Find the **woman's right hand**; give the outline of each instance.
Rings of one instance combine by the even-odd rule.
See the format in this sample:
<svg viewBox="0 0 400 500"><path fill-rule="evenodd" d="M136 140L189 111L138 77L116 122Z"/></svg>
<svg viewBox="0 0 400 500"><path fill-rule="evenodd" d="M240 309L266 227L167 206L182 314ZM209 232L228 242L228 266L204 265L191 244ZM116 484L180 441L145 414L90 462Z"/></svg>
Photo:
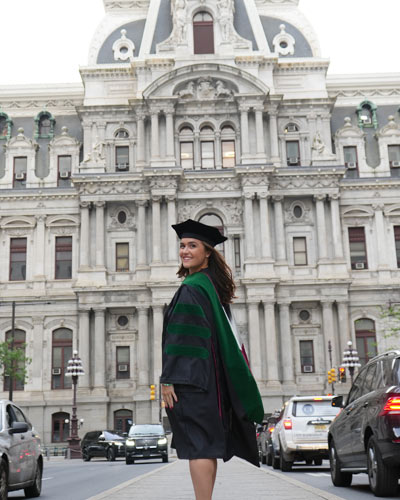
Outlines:
<svg viewBox="0 0 400 500"><path fill-rule="evenodd" d="M167 408L173 408L174 404L174 400L176 403L178 400L174 390L174 386L170 385L166 386L162 385L162 389L161 394L162 394L162 398Z"/></svg>

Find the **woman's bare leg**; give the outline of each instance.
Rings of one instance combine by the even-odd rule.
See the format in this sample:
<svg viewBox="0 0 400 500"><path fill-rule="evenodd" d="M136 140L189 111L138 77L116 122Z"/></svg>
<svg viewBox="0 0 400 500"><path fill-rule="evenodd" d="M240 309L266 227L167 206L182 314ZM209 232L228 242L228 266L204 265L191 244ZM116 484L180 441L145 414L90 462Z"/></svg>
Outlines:
<svg viewBox="0 0 400 500"><path fill-rule="evenodd" d="M189 461L190 472L195 493L196 500L212 500L212 494L216 478L217 468L217 459L196 459Z"/></svg>

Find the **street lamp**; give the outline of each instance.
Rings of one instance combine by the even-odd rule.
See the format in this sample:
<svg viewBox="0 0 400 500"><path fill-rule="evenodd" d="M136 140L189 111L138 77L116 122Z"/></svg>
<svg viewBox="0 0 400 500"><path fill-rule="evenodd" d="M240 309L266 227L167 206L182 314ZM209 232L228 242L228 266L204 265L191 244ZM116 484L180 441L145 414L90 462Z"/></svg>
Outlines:
<svg viewBox="0 0 400 500"><path fill-rule="evenodd" d="M73 390L73 399L71 423L70 430L70 434L68 438L68 444L69 456L72 460L72 458L81 458L80 439L78 435L78 421L76 413L76 395L78 379L79 376L84 375L84 372L82 366L82 362L78 355L78 351L73 351L73 357L68 361L68 365L66 375L72 377Z"/></svg>
<svg viewBox="0 0 400 500"><path fill-rule="evenodd" d="M352 341L348 341L348 349L344 351L343 355L343 359L342 366L348 368L350 375L352 385L353 384L353 380L355 368L362 366L359 362L359 358L357 350L352 348Z"/></svg>

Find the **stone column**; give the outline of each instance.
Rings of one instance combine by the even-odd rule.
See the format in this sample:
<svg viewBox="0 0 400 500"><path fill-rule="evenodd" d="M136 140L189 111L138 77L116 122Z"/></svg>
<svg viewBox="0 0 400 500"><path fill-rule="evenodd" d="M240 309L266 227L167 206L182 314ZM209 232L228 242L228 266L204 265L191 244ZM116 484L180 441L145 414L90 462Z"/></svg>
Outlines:
<svg viewBox="0 0 400 500"><path fill-rule="evenodd" d="M194 137L194 146L193 144L194 150L194 168L196 169L200 169L201 167L201 154L200 141L200 137L199 132L195 132Z"/></svg>
<svg viewBox="0 0 400 500"><path fill-rule="evenodd" d="M90 202L80 202L81 214L80 237L80 268L89 267L90 263L89 256L90 258L90 231L89 212Z"/></svg>
<svg viewBox="0 0 400 500"><path fill-rule="evenodd" d="M156 195L152 195L152 246L153 250L152 259L153 262L161 262L161 227L160 208L160 204L161 196Z"/></svg>
<svg viewBox="0 0 400 500"><path fill-rule="evenodd" d="M242 156L250 154L249 153L249 139L248 116L248 106L241 104L239 108L240 109L241 117L241 150Z"/></svg>
<svg viewBox="0 0 400 500"><path fill-rule="evenodd" d="M145 136L144 117L145 117L143 113L137 113L137 162L142 164L145 160Z"/></svg>
<svg viewBox="0 0 400 500"><path fill-rule="evenodd" d="M253 258L255 254L254 252L255 248L254 241L253 215L253 203L254 193L246 192L248 193L244 193L245 200L244 201L245 232L246 252L246 259Z"/></svg>
<svg viewBox="0 0 400 500"><path fill-rule="evenodd" d="M26 385L26 390L39 391L43 391L43 381L44 379L43 374L46 370L43 359L46 354L43 346L44 322L44 316L32 316L33 330L28 333L27 343L30 349L32 345L33 350L26 354L32 358L32 364L28 368L28 374L30 381Z"/></svg>
<svg viewBox="0 0 400 500"><path fill-rule="evenodd" d="M286 249L285 230L284 223L282 202L283 198L282 196L274 196L273 199L274 203L275 221L276 243L276 254L278 262L286 261L287 258L286 253Z"/></svg>
<svg viewBox="0 0 400 500"><path fill-rule="evenodd" d="M258 194L260 206L260 224L261 246L261 252L262 258L271 259L271 246L270 227L269 214L268 197L268 193L262 192Z"/></svg>
<svg viewBox="0 0 400 500"><path fill-rule="evenodd" d="M151 110L151 157L152 159L159 158L159 122L158 111Z"/></svg>
<svg viewBox="0 0 400 500"><path fill-rule="evenodd" d="M250 364L251 370L256 380L261 380L261 363L260 340L260 323L259 318L258 303L248 303L248 314L249 336L249 344Z"/></svg>
<svg viewBox="0 0 400 500"><path fill-rule="evenodd" d="M334 246L334 257L340 259L344 257L342 235L340 215L339 206L339 200L340 194L332 195L330 198L331 208L332 237Z"/></svg>
<svg viewBox="0 0 400 500"><path fill-rule="evenodd" d="M138 313L138 354L137 352L138 367L139 385L149 385L149 344L148 325L148 308L144 306L137 307Z"/></svg>
<svg viewBox="0 0 400 500"><path fill-rule="evenodd" d="M168 110L166 113L166 152L168 158L170 158L174 157L174 136L173 115L173 110Z"/></svg>
<svg viewBox="0 0 400 500"><path fill-rule="evenodd" d="M256 144L257 144L256 148L257 154L264 155L265 153L264 143L263 116L263 107L258 107L256 108L255 109L255 113L256 135Z"/></svg>
<svg viewBox="0 0 400 500"><path fill-rule="evenodd" d="M153 383L158 384L161 375L162 363L162 359L161 344L163 324L163 306L159 305L155 305L153 308L153 370Z"/></svg>
<svg viewBox="0 0 400 500"><path fill-rule="evenodd" d="M325 371L330 368L331 368L328 347L328 342L331 341L332 351L332 365L333 367L337 366L338 347L335 339L333 327L333 301L321 301L322 305L322 310L324 347L325 357Z"/></svg>
<svg viewBox="0 0 400 500"><path fill-rule="evenodd" d="M45 272L45 260L44 249L46 248L45 235L45 227L46 215L36 215L36 225L35 248L35 269L34 276L37 278L44 278ZM54 276L51 277L54 278Z"/></svg>
<svg viewBox="0 0 400 500"><path fill-rule="evenodd" d="M271 159L276 160L280 160L279 150L278 137L277 114L277 110L275 109L269 111L270 140L271 148Z"/></svg>
<svg viewBox="0 0 400 500"><path fill-rule="evenodd" d="M389 260L387 254L387 240L385 232L384 221L384 214L383 216L384 204L375 204L371 207L375 210L375 226L377 246L378 255L377 258L377 265L378 269L388 269L388 262Z"/></svg>
<svg viewBox="0 0 400 500"><path fill-rule="evenodd" d="M105 202L101 201L97 201L99 202L95 202L96 212L96 267L100 267L104 268L105 258L105 249L104 226L104 216Z"/></svg>
<svg viewBox="0 0 400 500"><path fill-rule="evenodd" d="M266 357L267 369L267 379L268 383L275 384L279 383L278 364L278 353L276 332L275 311L275 303L263 301L265 322Z"/></svg>
<svg viewBox="0 0 400 500"><path fill-rule="evenodd" d="M168 229L168 261L172 262L176 262L178 254L177 251L177 244L176 235L174 231ZM176 195L169 195L165 197L167 201L168 224L168 228L171 228L171 225L176 223Z"/></svg>
<svg viewBox="0 0 400 500"><path fill-rule="evenodd" d="M105 309L95 309L95 317L94 340L94 386L97 388L105 388L105 319Z"/></svg>
<svg viewBox="0 0 400 500"><path fill-rule="evenodd" d="M314 198L316 202L317 231L318 246L319 256L319 260L327 259L326 225L324 203L326 196L324 195L315 195Z"/></svg>
<svg viewBox="0 0 400 500"><path fill-rule="evenodd" d="M90 314L88 310L79 310L79 331L78 329L79 340L78 349L79 355L82 361L82 365L85 373L82 377L81 375L79 382L79 386L87 388L90 387L90 375L91 371L90 360Z"/></svg>
<svg viewBox="0 0 400 500"><path fill-rule="evenodd" d="M83 153L83 158L85 159L92 149L92 123L88 121L83 121L83 146L84 150Z"/></svg>
<svg viewBox="0 0 400 500"><path fill-rule="evenodd" d="M137 266L143 266L147 264L146 239L146 230L145 213L147 201L143 200L137 200L136 204L138 208L137 236Z"/></svg>
<svg viewBox="0 0 400 500"><path fill-rule="evenodd" d="M223 168L222 167L222 150L221 139L221 135L219 131L215 131L215 165L217 169Z"/></svg>
<svg viewBox="0 0 400 500"><path fill-rule="evenodd" d="M347 341L352 340L350 332L349 309L349 302L342 302L338 302L338 319L339 327L340 345L340 349L338 359L341 361L343 357L343 352L348 348Z"/></svg>
<svg viewBox="0 0 400 500"><path fill-rule="evenodd" d="M323 141L325 146L324 153L326 155L332 155L332 141L331 136L332 138L331 125L331 117L330 113L326 113L321 115L322 127L322 131Z"/></svg>
<svg viewBox="0 0 400 500"><path fill-rule="evenodd" d="M281 346L281 350L283 373L283 383L294 383L294 367L292 338L290 320L289 303L279 303L280 329Z"/></svg>

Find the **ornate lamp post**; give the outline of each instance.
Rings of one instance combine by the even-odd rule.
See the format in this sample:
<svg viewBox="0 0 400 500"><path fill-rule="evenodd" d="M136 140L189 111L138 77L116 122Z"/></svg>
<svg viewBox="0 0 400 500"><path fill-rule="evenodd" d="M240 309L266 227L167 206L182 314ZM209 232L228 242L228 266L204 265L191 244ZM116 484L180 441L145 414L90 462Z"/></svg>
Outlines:
<svg viewBox="0 0 400 500"><path fill-rule="evenodd" d="M355 368L362 366L359 362L359 358L357 350L352 348L352 341L348 341L348 349L344 351L343 355L343 359L342 366L348 368L350 375L352 385L353 384L353 380Z"/></svg>
<svg viewBox="0 0 400 500"><path fill-rule="evenodd" d="M73 398L72 413L70 429L70 434L68 440L68 449L70 458L81 458L80 439L78 435L78 419L76 413L76 393L77 389L78 377L84 374L82 366L82 362L78 355L78 351L73 351L73 357L68 361L68 365L66 375L72 377L73 390Z"/></svg>

